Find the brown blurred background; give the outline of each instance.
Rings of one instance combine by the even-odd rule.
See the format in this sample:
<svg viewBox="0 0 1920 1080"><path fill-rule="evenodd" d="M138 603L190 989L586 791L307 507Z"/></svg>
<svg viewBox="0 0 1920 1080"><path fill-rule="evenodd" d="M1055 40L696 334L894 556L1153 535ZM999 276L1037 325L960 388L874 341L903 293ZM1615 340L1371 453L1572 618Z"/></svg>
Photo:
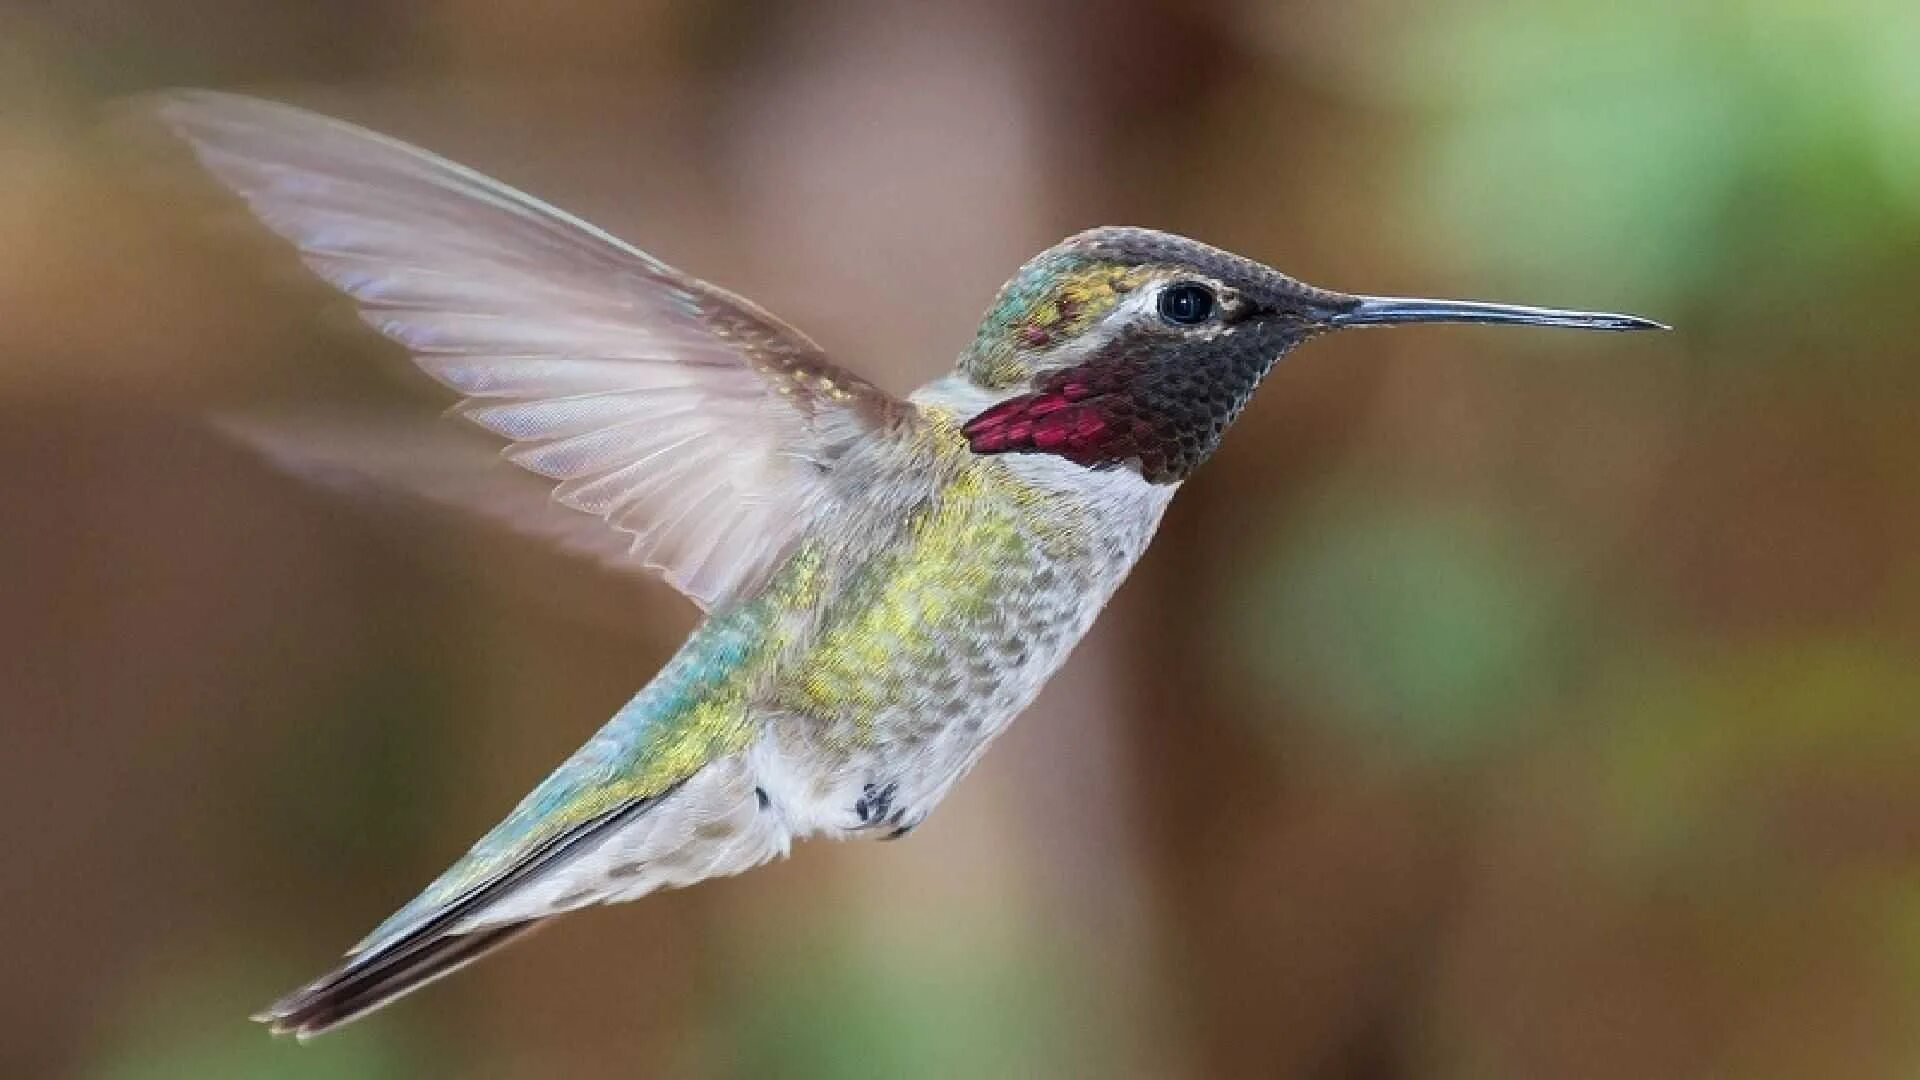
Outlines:
<svg viewBox="0 0 1920 1080"><path fill-rule="evenodd" d="M556 1077L1913 1077L1920 1062L1920 82L1920 7L1906 0L1236 2L508 0L73 0L0 4L0 799L7 831L0 889L0 1075L137 1078ZM1070 666L910 843L801 847L790 862L629 907L590 912L344 1033L306 1047L270 1040L245 1014L320 967L442 867L646 679L694 619L665 586L610 593L593 573L482 528L362 506L285 479L208 430L203 412L258 403L424 397L401 359L254 233L203 229L200 211L101 123L124 95L176 84L241 89L317 107L424 144L576 211L681 266L757 297L895 391L945 369L998 285L1029 253L1078 228L1113 221L1188 231L1332 287L1640 310L1681 328L1659 340L1448 327L1339 337L1290 357L1169 515L1161 540Z"/></svg>

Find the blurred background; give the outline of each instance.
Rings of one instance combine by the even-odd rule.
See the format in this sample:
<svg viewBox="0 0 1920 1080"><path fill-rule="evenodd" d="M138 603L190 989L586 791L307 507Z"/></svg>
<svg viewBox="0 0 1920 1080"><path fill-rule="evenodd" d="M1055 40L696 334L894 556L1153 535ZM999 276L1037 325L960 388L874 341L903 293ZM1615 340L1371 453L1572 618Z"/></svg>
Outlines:
<svg viewBox="0 0 1920 1080"><path fill-rule="evenodd" d="M115 1078L580 1077L1913 1077L1920 1066L1920 95L1920 7L1907 0L1286 2L746 0L344 0L300 6L233 0L17 0L0 4L0 801L7 828L0 884L0 1075ZM1225 245L1330 287L1644 311L1681 329L1656 339L1446 327L1336 337L1288 358L1169 514L1160 540L1066 671L908 843L810 846L754 874L579 916L350 1030L306 1047L267 1038L246 1013L309 976L436 873L647 679L695 620L666 586L611 589L591 571L483 527L360 505L286 479L208 429L203 413L262 402L444 400L256 229L218 228L103 123L125 95L177 84L239 89L305 104L413 140L571 209L682 267L758 298L897 392L946 369L1001 281L1034 250L1098 222L1156 225Z"/></svg>

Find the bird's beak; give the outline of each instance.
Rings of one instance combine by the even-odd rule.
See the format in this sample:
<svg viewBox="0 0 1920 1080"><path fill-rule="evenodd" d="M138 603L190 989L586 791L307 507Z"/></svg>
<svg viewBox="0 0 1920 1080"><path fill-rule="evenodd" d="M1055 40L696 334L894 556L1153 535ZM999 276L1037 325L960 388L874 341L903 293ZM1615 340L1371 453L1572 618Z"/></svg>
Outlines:
<svg viewBox="0 0 1920 1080"><path fill-rule="evenodd" d="M1577 311L1471 301L1359 296L1353 298L1350 306L1339 307L1326 320L1326 325L1337 328L1420 323L1481 323L1559 327L1605 331L1668 330L1664 324L1635 315Z"/></svg>

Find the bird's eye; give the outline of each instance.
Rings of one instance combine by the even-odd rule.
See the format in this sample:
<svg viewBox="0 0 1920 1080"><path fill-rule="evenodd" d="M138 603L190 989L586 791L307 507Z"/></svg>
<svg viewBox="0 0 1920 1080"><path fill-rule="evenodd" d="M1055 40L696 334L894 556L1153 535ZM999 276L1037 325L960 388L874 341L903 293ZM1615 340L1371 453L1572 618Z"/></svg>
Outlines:
<svg viewBox="0 0 1920 1080"><path fill-rule="evenodd" d="M1160 293L1158 299L1158 312L1163 319L1173 324L1189 326L1203 323L1214 313L1215 299L1213 292L1203 285L1192 283L1181 283L1169 286Z"/></svg>

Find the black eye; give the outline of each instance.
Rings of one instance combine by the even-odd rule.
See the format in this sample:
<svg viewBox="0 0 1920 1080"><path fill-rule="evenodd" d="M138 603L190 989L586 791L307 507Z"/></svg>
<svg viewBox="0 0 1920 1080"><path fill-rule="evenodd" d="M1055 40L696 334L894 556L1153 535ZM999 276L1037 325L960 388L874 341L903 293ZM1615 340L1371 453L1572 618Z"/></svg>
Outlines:
<svg viewBox="0 0 1920 1080"><path fill-rule="evenodd" d="M1196 325L1204 322L1212 315L1215 305L1215 297L1211 290L1202 285L1191 283L1183 283L1169 286L1161 291L1158 298L1158 313L1168 322L1180 325Z"/></svg>

